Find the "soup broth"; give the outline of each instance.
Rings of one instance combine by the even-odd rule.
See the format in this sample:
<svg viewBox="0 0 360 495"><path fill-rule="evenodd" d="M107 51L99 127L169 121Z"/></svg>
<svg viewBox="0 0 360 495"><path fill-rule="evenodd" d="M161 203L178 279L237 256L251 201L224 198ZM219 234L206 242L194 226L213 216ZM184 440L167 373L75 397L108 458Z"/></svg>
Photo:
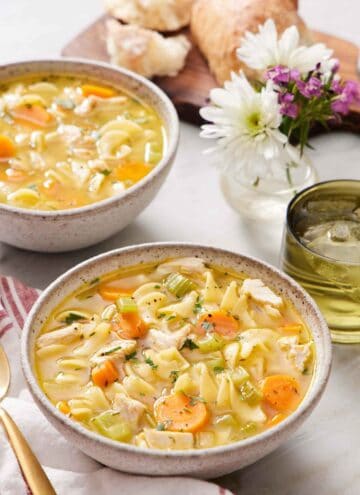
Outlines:
<svg viewBox="0 0 360 495"><path fill-rule="evenodd" d="M262 281L229 272L225 268L207 265L201 258L170 259L160 264L128 268L90 281L61 303L48 319L36 341L35 360L39 383L50 401L64 414L91 430L114 440L143 447L167 450L199 449L232 443L257 434L280 423L297 408L308 390L313 374L315 359L311 334L292 304L264 285Z"/></svg>
<svg viewBox="0 0 360 495"><path fill-rule="evenodd" d="M48 76L22 80L2 86L0 96L0 202L13 206L43 210L59 210L81 207L119 194L145 177L162 160L165 144L165 133L161 120L155 111L142 101L127 92L94 83L75 77Z"/></svg>

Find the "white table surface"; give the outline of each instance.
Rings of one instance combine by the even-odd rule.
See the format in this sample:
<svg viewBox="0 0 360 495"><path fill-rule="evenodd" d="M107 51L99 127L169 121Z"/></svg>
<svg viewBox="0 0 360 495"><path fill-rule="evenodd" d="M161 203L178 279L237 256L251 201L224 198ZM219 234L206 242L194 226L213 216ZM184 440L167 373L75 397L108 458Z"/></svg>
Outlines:
<svg viewBox="0 0 360 495"><path fill-rule="evenodd" d="M182 123L180 149L173 169L166 183L155 200L138 218L133 224L111 239L91 248L67 254L49 255L26 252L0 244L0 273L14 275L31 285L43 288L65 270L93 255L122 246L145 242L178 240L212 244L255 256L274 264L278 263L282 227L275 225L256 225L242 221L226 204L219 189L217 174L202 154L205 145L198 136L198 128ZM319 406L311 417L292 439L275 452L252 466L221 479L221 484L242 495L360 495L360 346L334 346L334 360L330 383ZM0 0L0 63L25 58L58 55L62 46L102 12L101 0ZM358 136L338 133L316 138L312 143L317 149L311 154L321 179L346 178L360 179L360 141ZM360 0L300 0L300 10L308 25L318 30L327 31L359 44Z"/></svg>

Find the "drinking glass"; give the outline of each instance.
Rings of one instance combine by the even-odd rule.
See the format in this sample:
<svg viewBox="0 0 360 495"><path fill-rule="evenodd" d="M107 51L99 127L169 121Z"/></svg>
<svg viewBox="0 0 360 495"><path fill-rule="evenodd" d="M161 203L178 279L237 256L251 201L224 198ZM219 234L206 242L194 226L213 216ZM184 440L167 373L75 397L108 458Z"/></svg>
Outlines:
<svg viewBox="0 0 360 495"><path fill-rule="evenodd" d="M298 193L289 204L287 211L286 225L283 238L281 264L284 271L300 283L315 300L326 319L331 331L333 341L341 343L360 343L360 180L335 180L316 184Z"/></svg>

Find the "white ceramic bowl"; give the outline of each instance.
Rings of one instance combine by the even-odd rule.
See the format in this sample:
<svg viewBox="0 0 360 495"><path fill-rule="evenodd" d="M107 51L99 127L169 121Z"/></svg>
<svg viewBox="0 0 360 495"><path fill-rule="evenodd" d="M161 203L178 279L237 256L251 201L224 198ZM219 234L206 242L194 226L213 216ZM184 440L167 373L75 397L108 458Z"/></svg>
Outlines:
<svg viewBox="0 0 360 495"><path fill-rule="evenodd" d="M102 463L113 468L128 472L149 475L187 475L204 478L216 477L231 472L254 462L272 451L291 436L309 415L318 402L326 385L330 370L331 356L331 341L328 328L323 317L312 299L296 282L275 268L258 260L220 249L189 244L159 243L141 245L117 250L98 256L80 264L63 275L50 285L41 296L30 313L23 330L21 348L23 369L29 387L34 399L47 418L64 437L87 454ZM39 386L34 371L34 347L37 335L50 312L70 293L79 287L82 283L122 267L142 263L159 262L167 257L200 256L208 262L227 267L233 270L247 273L251 277L260 278L267 284L292 302L311 330L316 350L316 365L313 379L308 392L297 410L279 425L248 439L225 446L199 450L167 452L133 446L116 442L91 432L58 411L47 398Z"/></svg>
<svg viewBox="0 0 360 495"><path fill-rule="evenodd" d="M110 65L74 59L55 59L51 60L37 60L13 63L0 66L0 83L33 75L73 75L108 84L116 88L128 90L138 96L158 112L164 123L168 144L162 160L144 179L119 195L82 207L68 210L50 211L33 210L0 204L0 240L14 246L35 251L48 252L57 252L68 251L89 246L101 241L120 231L134 220L145 207L152 201L166 178L175 157L179 136L179 122L175 108L164 92L151 82L129 71L115 68Z"/></svg>

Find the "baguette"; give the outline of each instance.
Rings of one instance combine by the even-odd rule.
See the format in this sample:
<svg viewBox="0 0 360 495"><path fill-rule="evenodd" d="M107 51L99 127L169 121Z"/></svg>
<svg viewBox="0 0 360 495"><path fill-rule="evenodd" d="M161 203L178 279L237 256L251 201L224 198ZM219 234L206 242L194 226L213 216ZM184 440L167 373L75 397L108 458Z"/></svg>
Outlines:
<svg viewBox="0 0 360 495"><path fill-rule="evenodd" d="M191 24L191 30L193 38L208 62L211 71L220 85L230 78L231 72L243 69L248 77L257 77L256 73L244 65L236 56L236 52L246 31L257 32L258 26L262 24L269 18L273 19L277 27L278 32L282 33L287 27L294 25L298 28L302 42L306 45L310 40L310 35L304 23L297 13L297 0L197 0L192 9Z"/></svg>

